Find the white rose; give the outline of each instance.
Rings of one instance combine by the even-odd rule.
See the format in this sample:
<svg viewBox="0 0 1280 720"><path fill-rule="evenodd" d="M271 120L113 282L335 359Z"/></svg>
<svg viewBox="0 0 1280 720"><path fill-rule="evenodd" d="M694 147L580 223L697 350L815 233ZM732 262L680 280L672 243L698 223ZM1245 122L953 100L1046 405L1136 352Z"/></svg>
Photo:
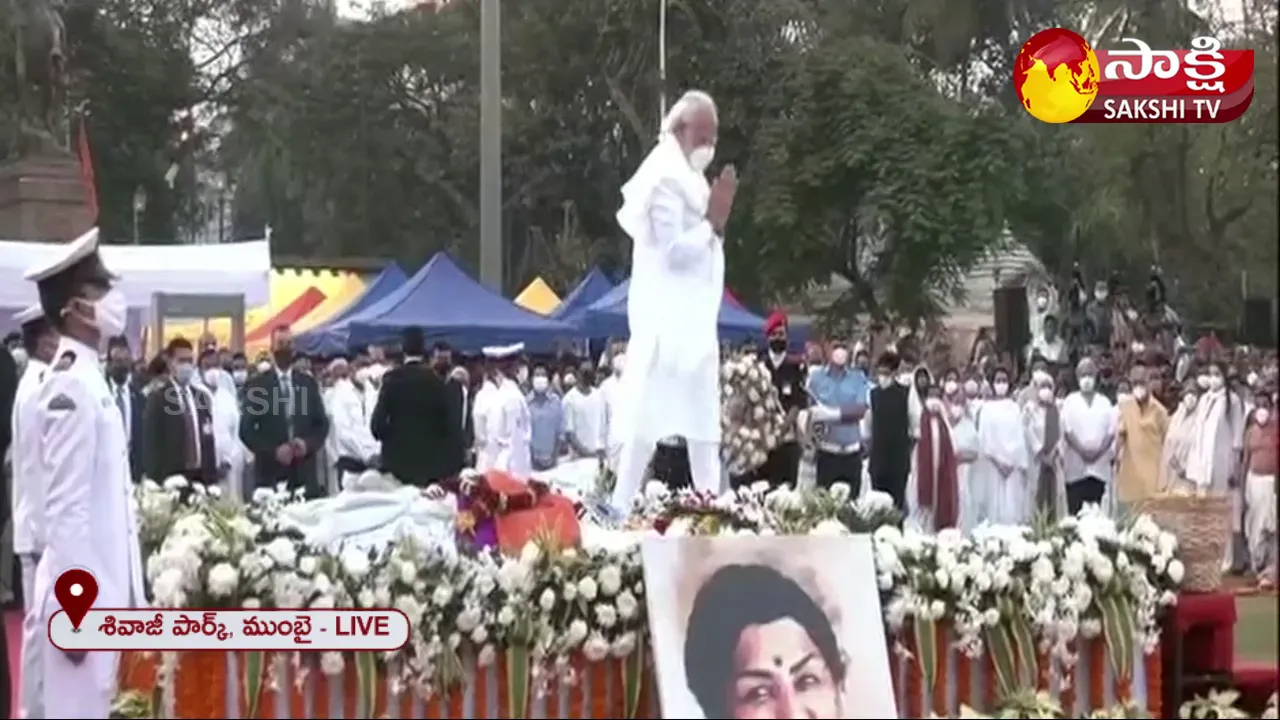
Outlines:
<svg viewBox="0 0 1280 720"><path fill-rule="evenodd" d="M601 603L594 606L595 621L602 627L607 629L613 627L617 622L617 611L612 605Z"/></svg>
<svg viewBox="0 0 1280 720"><path fill-rule="evenodd" d="M483 645L488 638L488 630L483 626L479 626L470 632L470 638L472 643L478 646Z"/></svg>
<svg viewBox="0 0 1280 720"><path fill-rule="evenodd" d="M477 656L477 665L481 668L486 668L493 664L496 658L496 651L492 645L484 645L481 649Z"/></svg>
<svg viewBox="0 0 1280 720"><path fill-rule="evenodd" d="M235 568L226 562L215 564L210 570L207 577L207 584L210 595L216 598L224 598L229 597L237 590L239 583L239 574Z"/></svg>
<svg viewBox="0 0 1280 720"><path fill-rule="evenodd" d="M596 598L598 591L597 583L590 577L584 577L578 583L578 591L582 598L587 601L591 601Z"/></svg>
<svg viewBox="0 0 1280 720"><path fill-rule="evenodd" d="M259 598L253 597L248 597L243 600L242 607L249 610L261 608L261 602Z"/></svg>
<svg viewBox="0 0 1280 720"><path fill-rule="evenodd" d="M611 655L616 658L622 658L630 655L635 650L637 642L636 633L628 631L616 639L611 649Z"/></svg>
<svg viewBox="0 0 1280 720"><path fill-rule="evenodd" d="M320 658L320 669L322 674L329 676L333 676L342 674L345 664L342 653L338 652L322 652Z"/></svg>
<svg viewBox="0 0 1280 720"><path fill-rule="evenodd" d="M267 556L279 567L292 570L297 559L297 550L294 542L284 537L277 537L267 544L263 549Z"/></svg>
<svg viewBox="0 0 1280 720"><path fill-rule="evenodd" d="M608 655L610 651L610 645L600 633L592 633L583 644L582 648L585 659L589 662L599 662L605 659Z"/></svg>
<svg viewBox="0 0 1280 720"><path fill-rule="evenodd" d="M352 550L348 550L341 555L341 564L346 575L353 580L358 581L364 578L370 570L370 561L368 555L363 552Z"/></svg>
<svg viewBox="0 0 1280 720"><path fill-rule="evenodd" d="M520 558L521 562L527 565L532 565L538 562L542 555L541 549L536 542L531 541L525 543L522 549Z"/></svg>
<svg viewBox="0 0 1280 720"><path fill-rule="evenodd" d="M437 585L432 595L432 602L439 607L445 607L453 598L453 590L450 585L442 583Z"/></svg>
<svg viewBox="0 0 1280 720"><path fill-rule="evenodd" d="M576 647L582 644L589 633L589 626L581 619L575 619L569 625L566 634L566 644L570 647Z"/></svg>
<svg viewBox="0 0 1280 720"><path fill-rule="evenodd" d="M566 583L563 588L562 593L563 599L567 602L572 602L577 598L578 592L576 584L572 583Z"/></svg>
<svg viewBox="0 0 1280 720"><path fill-rule="evenodd" d="M617 566L612 564L604 566L600 571L599 576L599 591L606 597L612 597L618 593L622 583L621 572Z"/></svg>
<svg viewBox="0 0 1280 720"><path fill-rule="evenodd" d="M316 560L313 556L304 556L298 563L298 569L299 573L305 576L310 576L314 574L318 568L318 564Z"/></svg>
<svg viewBox="0 0 1280 720"><path fill-rule="evenodd" d="M1182 582L1185 572L1185 568L1182 562L1175 558L1169 562L1165 571L1171 582L1178 586Z"/></svg>
<svg viewBox="0 0 1280 720"><path fill-rule="evenodd" d="M543 611L548 612L554 609L556 602L556 594L552 589L548 588L542 592L539 600L539 604Z"/></svg>
<svg viewBox="0 0 1280 720"><path fill-rule="evenodd" d="M365 588L360 590L356 598L358 606L362 608L372 608L377 606L377 599L375 594L372 589Z"/></svg>
<svg viewBox="0 0 1280 720"><path fill-rule="evenodd" d="M629 620L635 617L639 609L639 604L634 595L630 591L624 590L616 597L616 606L619 616L624 620Z"/></svg>
<svg viewBox="0 0 1280 720"><path fill-rule="evenodd" d="M498 623L504 627L509 626L515 621L515 614L509 606L504 606L498 611L497 619Z"/></svg>

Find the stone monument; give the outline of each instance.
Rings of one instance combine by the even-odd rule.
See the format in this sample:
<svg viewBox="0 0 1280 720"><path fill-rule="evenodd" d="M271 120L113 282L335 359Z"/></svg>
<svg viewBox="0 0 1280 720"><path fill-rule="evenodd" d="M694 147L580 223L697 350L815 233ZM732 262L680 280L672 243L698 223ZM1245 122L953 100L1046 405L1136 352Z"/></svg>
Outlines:
<svg viewBox="0 0 1280 720"><path fill-rule="evenodd" d="M0 239L21 240L67 241L85 231L95 221L88 203L88 193L78 160L68 147L65 117L66 108L65 28L62 18L64 0L9 0L13 9L14 67L18 90L15 119L15 136L10 157L0 161Z"/></svg>

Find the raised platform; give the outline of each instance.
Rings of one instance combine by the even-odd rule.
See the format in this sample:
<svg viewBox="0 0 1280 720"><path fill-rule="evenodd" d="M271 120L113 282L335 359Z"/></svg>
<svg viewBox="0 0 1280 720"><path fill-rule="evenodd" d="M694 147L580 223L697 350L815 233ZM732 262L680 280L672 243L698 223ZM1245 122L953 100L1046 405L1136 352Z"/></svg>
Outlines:
<svg viewBox="0 0 1280 720"><path fill-rule="evenodd" d="M46 241L63 242L71 240L92 226L95 220L87 203L87 191L78 160L69 154L0 161L0 240Z"/></svg>

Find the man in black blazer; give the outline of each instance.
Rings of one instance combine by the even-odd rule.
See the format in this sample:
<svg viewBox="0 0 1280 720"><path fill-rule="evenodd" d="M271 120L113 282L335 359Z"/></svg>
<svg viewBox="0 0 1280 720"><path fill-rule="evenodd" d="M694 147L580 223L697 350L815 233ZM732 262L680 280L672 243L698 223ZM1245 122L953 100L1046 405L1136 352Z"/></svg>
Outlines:
<svg viewBox="0 0 1280 720"><path fill-rule="evenodd" d="M139 384L133 376L134 361L127 339L121 335L108 340L107 371L108 385L117 407L121 413L127 437L132 478L136 483L144 474L144 462L142 453L146 399Z"/></svg>
<svg viewBox="0 0 1280 720"><path fill-rule="evenodd" d="M195 380L195 367L192 344L181 337L170 342L166 350L173 378L147 395L142 424L143 464L147 476L160 482L174 475L181 475L193 484L214 485L218 482L217 459L212 420L212 398Z"/></svg>
<svg viewBox="0 0 1280 720"><path fill-rule="evenodd" d="M464 456L472 446L473 436L470 408L472 399L466 370L454 364L451 346L444 342L437 342L433 347L431 365L437 376L444 380L451 401L455 406L454 411L462 429L462 443Z"/></svg>
<svg viewBox="0 0 1280 720"><path fill-rule="evenodd" d="M283 481L290 490L304 489L306 497L314 499L325 495L319 472L317 454L323 447L331 428L319 386L313 377L295 369L291 332L281 325L272 331L272 367L248 379L244 388L239 435L241 440L254 455L253 474L256 486L270 488Z"/></svg>
<svg viewBox="0 0 1280 720"><path fill-rule="evenodd" d="M386 373L371 420L371 432L382 444L382 468L404 483L425 488L437 482L456 477L462 469L465 451L459 401L436 372L424 362L425 343L421 329L412 328L405 330L402 344L404 363Z"/></svg>

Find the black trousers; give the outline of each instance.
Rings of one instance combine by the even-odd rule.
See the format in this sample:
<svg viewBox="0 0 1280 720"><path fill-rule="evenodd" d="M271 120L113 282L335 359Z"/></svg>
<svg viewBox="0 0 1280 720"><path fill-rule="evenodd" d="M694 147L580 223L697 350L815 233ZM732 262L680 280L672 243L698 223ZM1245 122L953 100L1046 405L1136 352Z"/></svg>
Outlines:
<svg viewBox="0 0 1280 720"><path fill-rule="evenodd" d="M797 482L801 450L797 442L780 444L769 453L765 463L753 471L731 477L732 488L747 486L759 481L767 481L773 489L785 485L795 488Z"/></svg>
<svg viewBox="0 0 1280 720"><path fill-rule="evenodd" d="M858 452L846 453L834 453L818 450L815 454L815 476L816 484L819 488L828 489L837 482L842 482L849 485L852 497L856 498L859 494L861 489L863 462L862 454Z"/></svg>
<svg viewBox="0 0 1280 720"><path fill-rule="evenodd" d="M1075 481L1066 483L1065 492L1068 514L1074 516L1080 512L1084 505L1089 503L1100 504L1105 491L1105 483L1101 480L1091 476L1086 476Z"/></svg>
<svg viewBox="0 0 1280 720"><path fill-rule="evenodd" d="M905 499L906 486L909 473L909 469L890 468L876 468L871 471L872 489L888 494L893 500L898 511L905 514L907 510Z"/></svg>

